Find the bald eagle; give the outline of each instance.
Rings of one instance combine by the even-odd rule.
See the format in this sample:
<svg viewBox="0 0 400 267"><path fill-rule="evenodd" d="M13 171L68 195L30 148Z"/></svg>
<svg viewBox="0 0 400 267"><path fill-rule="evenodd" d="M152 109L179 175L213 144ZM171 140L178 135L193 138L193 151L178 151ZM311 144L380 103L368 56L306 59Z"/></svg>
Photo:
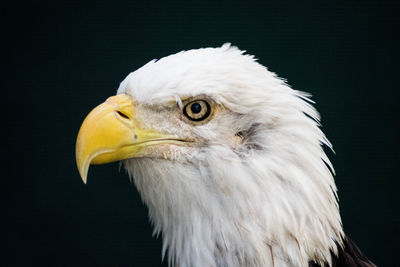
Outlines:
<svg viewBox="0 0 400 267"><path fill-rule="evenodd" d="M182 267L191 266L211 267L218 266L374 266L343 232L337 199L337 190L333 177L333 168L322 146L332 147L319 127L319 115L313 106L308 94L291 89L283 80L256 61L254 57L229 44L219 47L185 51L150 62L130 74L121 82L116 95L109 98L90 113L84 121L79 132L76 145L77 166L85 184L89 165L121 161L137 188L148 210L156 234L161 233L163 240L162 258L167 257L169 265Z"/></svg>

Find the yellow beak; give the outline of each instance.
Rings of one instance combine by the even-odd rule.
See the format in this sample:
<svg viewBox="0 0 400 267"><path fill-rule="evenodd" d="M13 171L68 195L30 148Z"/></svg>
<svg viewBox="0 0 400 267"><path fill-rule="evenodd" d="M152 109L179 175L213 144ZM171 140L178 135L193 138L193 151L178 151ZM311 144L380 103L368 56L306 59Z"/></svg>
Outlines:
<svg viewBox="0 0 400 267"><path fill-rule="evenodd" d="M122 94L109 98L103 103L91 111L84 121L81 127L77 138L76 147L76 159L79 172L84 183L86 183L88 170L90 164L102 164L121 160L136 157L141 157L146 155L145 148L152 144L176 140L173 136L164 133L160 133L154 130L141 128L139 123L135 117L135 108L133 99L129 95Z"/></svg>

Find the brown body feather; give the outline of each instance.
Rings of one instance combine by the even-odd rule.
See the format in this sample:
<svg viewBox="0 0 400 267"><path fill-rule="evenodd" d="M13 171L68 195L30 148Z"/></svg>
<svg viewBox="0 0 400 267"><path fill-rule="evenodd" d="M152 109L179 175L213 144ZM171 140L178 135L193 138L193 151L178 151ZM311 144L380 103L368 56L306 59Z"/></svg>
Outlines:
<svg viewBox="0 0 400 267"><path fill-rule="evenodd" d="M338 255L334 255L332 252L332 263L331 267L376 267L376 265L369 260L361 251L357 246L348 236L343 239L343 248L338 245ZM320 267L321 265L311 262L308 267Z"/></svg>

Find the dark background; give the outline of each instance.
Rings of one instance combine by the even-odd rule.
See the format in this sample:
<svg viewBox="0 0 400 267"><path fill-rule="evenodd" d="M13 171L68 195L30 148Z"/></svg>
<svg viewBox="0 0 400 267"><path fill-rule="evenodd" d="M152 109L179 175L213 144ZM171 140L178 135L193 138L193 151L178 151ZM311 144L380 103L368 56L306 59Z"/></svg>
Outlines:
<svg viewBox="0 0 400 267"><path fill-rule="evenodd" d="M82 183L75 165L74 151L75 139L81 123L88 112L115 92L120 82L126 75L154 58L158 58L186 49L221 45L230 42L256 56L260 62L287 79L295 89L311 92L322 117L323 130L334 145L336 155L328 152L336 168L341 210L345 231L378 266L397 266L398 260L400 226L399 193L398 89L400 9L397 1L270 1L266 2L222 1L129 2L33 1L16 1L1 8L2 55L1 87L3 151L2 155L3 223L1 240L6 247L1 260L6 266L103 266L161 266L161 239L152 238L152 231L147 219L147 211L124 171L118 171L118 164L91 167L87 186Z"/></svg>

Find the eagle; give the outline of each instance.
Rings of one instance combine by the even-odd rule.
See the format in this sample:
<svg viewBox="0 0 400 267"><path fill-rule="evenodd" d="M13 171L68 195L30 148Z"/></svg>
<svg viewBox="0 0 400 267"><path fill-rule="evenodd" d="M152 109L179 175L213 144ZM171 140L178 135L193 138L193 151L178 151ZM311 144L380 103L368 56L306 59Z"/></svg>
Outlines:
<svg viewBox="0 0 400 267"><path fill-rule="evenodd" d="M282 79L262 65L251 55L227 43L220 47L186 50L148 63L130 74L121 82L116 94L92 110L85 119L79 131L76 143L76 159L81 178L86 184L89 165L121 161L148 208L149 218L154 228L154 233L163 237L162 259L167 258L169 266L189 267L284 266L375 266L344 233L339 211L337 189L333 178L334 169L322 147L333 148L320 128L320 117L307 93L293 89Z"/></svg>

